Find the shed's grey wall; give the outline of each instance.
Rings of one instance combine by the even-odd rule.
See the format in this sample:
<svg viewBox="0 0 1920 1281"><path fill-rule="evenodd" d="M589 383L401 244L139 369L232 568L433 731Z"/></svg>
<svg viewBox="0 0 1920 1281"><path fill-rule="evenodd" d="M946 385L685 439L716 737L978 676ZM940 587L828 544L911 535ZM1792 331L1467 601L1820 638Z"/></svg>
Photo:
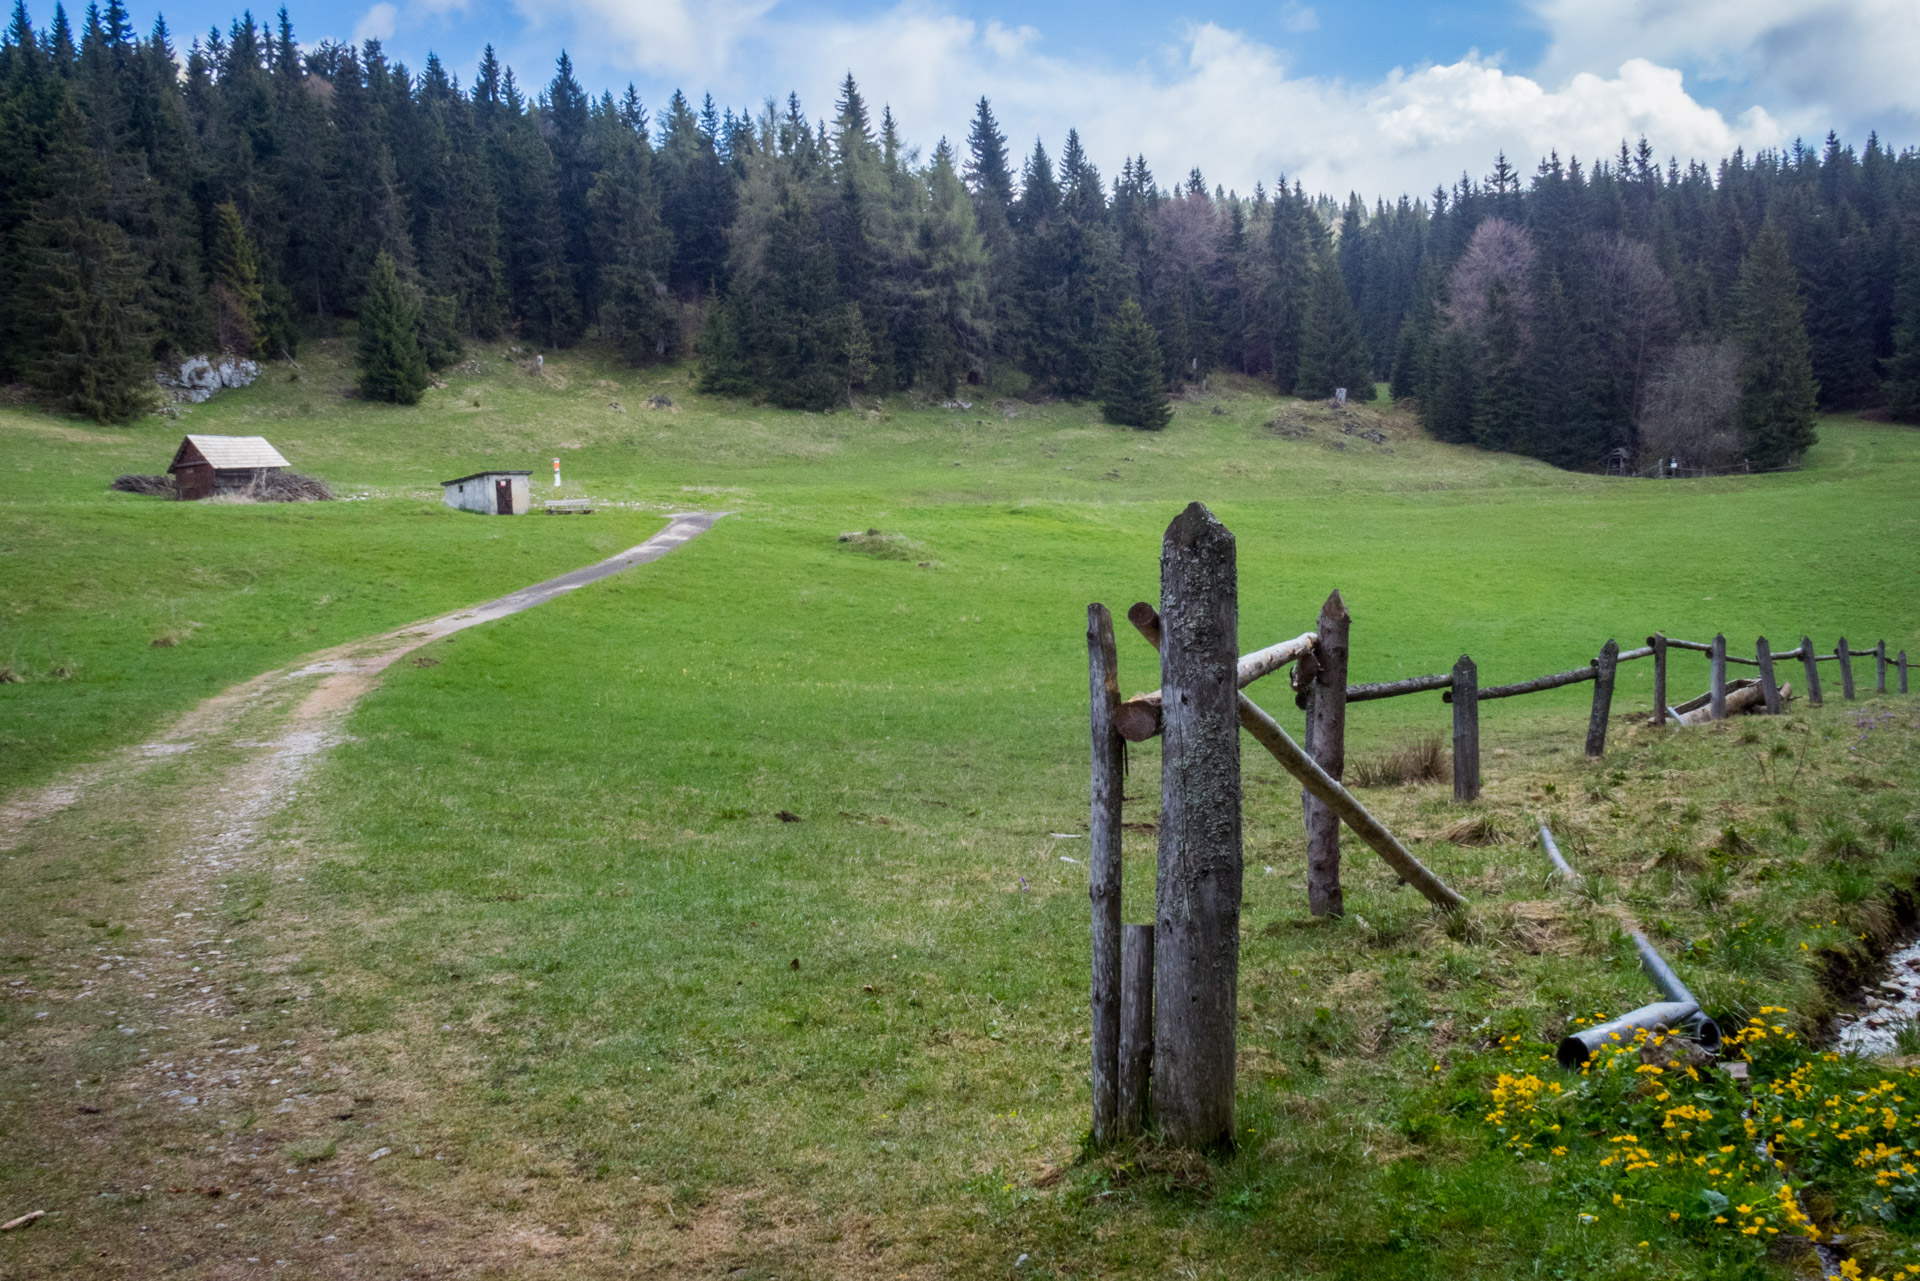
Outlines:
<svg viewBox="0 0 1920 1281"><path fill-rule="evenodd" d="M494 488L496 481L503 478L500 473L489 473L457 483L444 486L444 501L449 507L486 514L495 514ZM527 476L513 476L508 478L512 486L514 514L526 514L530 506L530 494Z"/></svg>

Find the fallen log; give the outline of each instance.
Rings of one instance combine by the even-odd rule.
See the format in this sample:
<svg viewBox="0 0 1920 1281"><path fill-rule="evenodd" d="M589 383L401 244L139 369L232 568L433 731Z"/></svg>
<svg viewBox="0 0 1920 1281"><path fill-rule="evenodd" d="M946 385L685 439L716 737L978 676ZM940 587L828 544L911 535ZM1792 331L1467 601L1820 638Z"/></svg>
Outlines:
<svg viewBox="0 0 1920 1281"><path fill-rule="evenodd" d="M1729 716L1754 712L1765 708L1765 692L1759 680L1742 678L1728 683L1725 688L1724 715ZM1671 709L1677 723L1684 726L1706 724L1713 720L1711 693L1684 702ZM1793 686L1789 683L1782 683L1777 689L1782 706L1791 698Z"/></svg>
<svg viewBox="0 0 1920 1281"><path fill-rule="evenodd" d="M1555 1058L1564 1069L1576 1071L1602 1046L1611 1043L1626 1047L1632 1047L1637 1033L1666 1031L1681 1023L1700 1018L1700 1007L1694 1001L1665 1001L1647 1005L1607 1022L1569 1034L1559 1042Z"/></svg>

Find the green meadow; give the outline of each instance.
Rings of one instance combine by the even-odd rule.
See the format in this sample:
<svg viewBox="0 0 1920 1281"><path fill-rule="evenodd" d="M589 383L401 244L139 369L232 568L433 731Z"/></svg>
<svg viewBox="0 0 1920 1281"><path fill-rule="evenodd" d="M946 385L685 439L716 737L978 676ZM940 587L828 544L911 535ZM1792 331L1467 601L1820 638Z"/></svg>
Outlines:
<svg viewBox="0 0 1920 1281"><path fill-rule="evenodd" d="M1832 418L1799 472L1686 483L1608 480L1431 442L1403 410L1312 406L1226 379L1154 435L1104 425L1091 406L982 399L961 410L897 398L818 416L700 397L687 369L635 370L561 353L538 374L491 347L411 410L348 400L340 349L323 345L299 369L127 431L81 427L20 408L0 411L10 487L0 504L1 660L0 787L19 788L156 733L199 698L306 652L481 600L635 545L681 509L732 513L671 557L422 650L434 662L394 667L279 823L305 880L254 870L227 886L233 900L310 923L300 960L334 1049L417 1103L379 1141L438 1145L490 1179L559 1185L556 1231L609 1275L651 1268L746 1276L1791 1276L1795 1257L1711 1232L1652 1199L1611 1203L1612 1184L1509 1155L1484 1124L1488 1054L1504 1035L1551 1042L1575 1018L1644 999L1615 908L1649 925L1716 1011L1785 1006L1810 1037L1839 1004L1835 965L1865 967L1902 931L1890 894L1914 881L1920 704L1894 696L1843 706L1830 668L1826 708L1674 735L1630 723L1650 706L1649 664L1623 667L1608 760L1582 759L1589 686L1482 707L1486 800L1464 810L1436 783L1366 793L1426 861L1476 903L1471 925L1448 926L1349 839L1345 920L1307 918L1297 787L1247 739L1239 1145L1212 1163L1142 1146L1086 1153L1086 603L1156 600L1160 532L1188 500L1204 500L1237 535L1242 650L1301 633L1335 587L1352 612L1354 681L1438 672L1471 653L1484 686L1582 665L1607 638L1711 637L1920 649L1920 432ZM312 505L176 504L106 491L115 473L161 470L183 431L262 435L349 501ZM445 510L436 482L488 466L531 469L538 499L559 456L566 495L600 502L592 518L488 519ZM1130 754L1126 918L1150 920L1159 749ZM1349 760L1447 730L1434 694L1354 707ZM1591 881L1565 900L1545 889L1531 823L1550 816ZM1156 656L1131 632L1119 638L1123 694L1159 685ZM1674 656L1673 701L1705 690L1705 661ZM1285 686L1269 681L1253 696L1297 731ZM1871 1257L1908 1259L1897 1223ZM437 1212L511 1214L506 1190L486 1204ZM1471 843L1443 837L1461 818L1485 819ZM406 1176L430 1200L437 1173Z"/></svg>

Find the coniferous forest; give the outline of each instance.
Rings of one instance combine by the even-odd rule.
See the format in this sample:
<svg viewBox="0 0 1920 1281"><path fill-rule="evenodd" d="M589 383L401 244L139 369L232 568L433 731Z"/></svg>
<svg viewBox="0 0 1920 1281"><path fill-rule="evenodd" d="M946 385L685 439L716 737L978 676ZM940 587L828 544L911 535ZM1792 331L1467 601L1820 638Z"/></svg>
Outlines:
<svg viewBox="0 0 1920 1281"><path fill-rule="evenodd" d="M356 333L366 395L406 402L476 338L562 348L593 339L635 363L696 358L704 389L818 411L909 388L950 400L967 388L1100 401L1116 421L1163 427L1166 397L1223 370L1266 380L1282 393L1411 399L1434 435L1581 468L1789 466L1812 441L1816 411L1872 409L1920 421L1920 150L1839 141L1679 167L1643 141L1608 158L1545 157L1529 175L1498 156L1489 175L1390 203L1312 195L1283 177L1246 195L1211 186L1197 169L1166 186L1139 156L1105 179L1071 131L1059 149L1015 151L983 98L966 139L921 153L848 76L828 117L810 119L796 97L739 113L678 95L652 113L634 93L589 95L563 54L549 82L529 90L488 51L467 86L433 57L419 73L386 58L378 43L299 45L285 9L271 25L243 19L179 48L162 21L141 38L118 0L90 7L77 35L60 7L38 28L21 0L0 42L0 382L24 382L66 410L122 422L150 408L155 363L210 351L291 358L304 335Z"/></svg>

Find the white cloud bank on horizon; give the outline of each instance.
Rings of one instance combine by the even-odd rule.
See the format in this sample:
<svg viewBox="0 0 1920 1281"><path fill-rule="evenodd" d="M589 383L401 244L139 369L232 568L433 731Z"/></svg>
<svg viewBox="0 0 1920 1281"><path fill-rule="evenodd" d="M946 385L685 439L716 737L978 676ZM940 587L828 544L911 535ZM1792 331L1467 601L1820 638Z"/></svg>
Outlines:
<svg viewBox="0 0 1920 1281"><path fill-rule="evenodd" d="M1884 133L1920 126L1920 11L1911 0L1535 0L1534 12L1552 39L1540 73L1552 77L1612 66L1630 55L1691 68L1701 81L1728 84L1764 99L1788 102L1818 130L1878 123Z"/></svg>
<svg viewBox="0 0 1920 1281"><path fill-rule="evenodd" d="M1074 126L1109 179L1127 155L1144 154L1164 186L1198 165L1208 180L1246 192L1282 173L1329 194L1420 195L1465 173L1483 176L1500 150L1524 173L1551 149L1590 162L1646 135L1660 157L1714 161L1738 147L1778 146L1803 132L1813 139L1867 111L1920 112L1920 24L1895 20L1904 0L1661 0L1536 0L1535 13L1550 31L1549 53L1533 76L1516 73L1478 52L1364 81L1294 74L1285 50L1210 22L1197 23L1154 59L1125 67L1049 47L1045 31L964 17L930 0L906 0L887 11L854 19L785 18L769 0L514 0L531 26L550 36L569 36L579 58L741 106L796 90L810 116L830 115L841 78L851 70L873 110L891 104L905 137L927 149L942 135L961 145L977 98L990 97L1017 163L1040 136L1056 159L1067 129ZM1849 44L1854 72L1823 56L1826 97L1812 97L1794 67L1805 26L1845 13L1846 40L1879 39L1878 50ZM1689 93L1680 65L1738 90L1751 82L1755 101L1730 117ZM1839 35L1816 42L1837 60Z"/></svg>

